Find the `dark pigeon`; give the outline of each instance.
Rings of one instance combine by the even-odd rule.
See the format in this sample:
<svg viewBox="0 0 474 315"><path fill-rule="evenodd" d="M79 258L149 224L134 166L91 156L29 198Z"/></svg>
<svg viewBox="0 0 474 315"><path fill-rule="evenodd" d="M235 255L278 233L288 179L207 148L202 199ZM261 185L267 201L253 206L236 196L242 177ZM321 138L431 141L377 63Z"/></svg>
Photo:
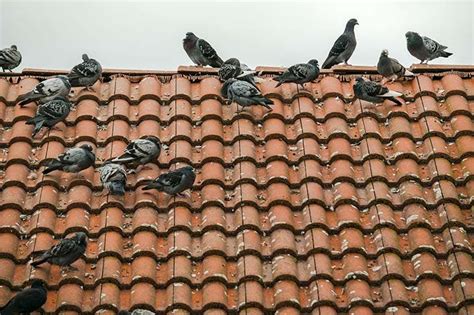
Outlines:
<svg viewBox="0 0 474 315"><path fill-rule="evenodd" d="M35 267L39 265L47 262L54 265L65 266L70 267L70 265L80 258L85 252L87 244L87 235L83 232L77 232L73 237L69 238L65 238L55 245L50 249L45 252L38 258L30 264Z"/></svg>
<svg viewBox="0 0 474 315"><path fill-rule="evenodd" d="M48 174L53 171L58 170L70 173L76 173L88 168L94 165L95 159L95 155L92 150L93 150L92 146L88 144L84 144L79 147L72 148L68 150L64 153L59 155L56 159L51 161L46 167L43 172L43 174Z"/></svg>
<svg viewBox="0 0 474 315"><path fill-rule="evenodd" d="M170 195L181 195L182 192L188 189L191 189L195 180L196 176L194 170L191 166L187 166L167 173L162 174L154 180L149 182L146 186L143 187L143 190L147 190L154 189L164 192Z"/></svg>
<svg viewBox="0 0 474 315"><path fill-rule="evenodd" d="M119 164L113 163L106 163L99 169L100 173L100 178L102 183L107 190L113 195L118 195L123 196L125 193L126 178L127 176L126 172L123 166Z"/></svg>
<svg viewBox="0 0 474 315"><path fill-rule="evenodd" d="M261 105L265 107L271 111L270 104L273 104L273 101L263 96L257 88L251 84L245 81L241 81L234 78L226 81L222 87L222 91L226 91L230 102L235 102L240 105L244 107L255 105Z"/></svg>
<svg viewBox="0 0 474 315"><path fill-rule="evenodd" d="M345 65L352 55L355 49L357 44L354 31L354 26L359 24L356 19L350 19L347 23L344 32L339 37L336 41L331 49L327 58L321 67L324 69L330 69L331 67L340 63L345 63Z"/></svg>
<svg viewBox="0 0 474 315"><path fill-rule="evenodd" d="M45 287L45 283L41 280L36 279L33 280L30 288L26 288L24 289L9 300L9 302L4 306L0 308L0 314L5 315L28 314L35 311L39 309L46 303L47 299L47 291Z"/></svg>
<svg viewBox="0 0 474 315"><path fill-rule="evenodd" d="M161 151L161 142L157 137L153 136L147 136L142 139L137 139L130 142L127 146L123 155L120 156L111 160L112 163L124 164L129 168L136 168L141 165L144 165L151 162L156 160L159 155Z"/></svg>
<svg viewBox="0 0 474 315"><path fill-rule="evenodd" d="M237 58L231 58L226 60L222 66L219 70L218 75L221 82L224 82L232 78L248 82L257 88L254 76L255 72L250 70L249 68L245 66L245 71L240 62ZM221 90L223 97L227 98L227 90Z"/></svg>
<svg viewBox="0 0 474 315"><path fill-rule="evenodd" d="M2 69L4 73L6 69L10 71L10 72L20 64L22 60L22 56L20 52L17 50L17 46L12 44L11 48L6 48L2 50L0 50L0 66Z"/></svg>
<svg viewBox="0 0 474 315"><path fill-rule="evenodd" d="M353 87L355 94L355 96L359 99L374 103L382 103L386 99L390 100L398 105L403 105L396 97L402 96L402 94L398 92L392 91L385 87L375 82L367 81L360 77L358 77Z"/></svg>
<svg viewBox="0 0 474 315"><path fill-rule="evenodd" d="M66 76L61 75L56 77L48 79L40 83L31 91L25 94L20 97L21 101L18 103L23 106L31 102L37 102L43 104L53 100L57 98L67 98L71 88L71 85L68 80Z"/></svg>
<svg viewBox="0 0 474 315"><path fill-rule="evenodd" d="M209 65L212 67L218 68L223 65L223 61L217 54L217 53L208 42L203 39L199 38L191 32L188 32L183 40L183 46L186 52L190 58L196 65L200 66L204 66Z"/></svg>
<svg viewBox="0 0 474 315"><path fill-rule="evenodd" d="M73 67L71 71L67 76L72 87L84 87L88 88L94 84L101 76L102 72L102 68L99 62L94 59L89 58L87 54L82 55L83 62Z"/></svg>
<svg viewBox="0 0 474 315"><path fill-rule="evenodd" d="M25 122L29 125L34 125L32 136L35 137L38 132L44 127L49 129L58 123L65 120L70 112L71 107L71 103L66 99L62 97L57 98L44 104L40 104L37 109L36 115Z"/></svg>
<svg viewBox="0 0 474 315"><path fill-rule="evenodd" d="M283 73L279 76L275 77L274 80L278 81L277 87L284 83L295 83L300 85L304 88L303 84L315 80L318 76L320 71L318 61L313 59L307 63L297 64L290 67Z"/></svg>
<svg viewBox="0 0 474 315"><path fill-rule="evenodd" d="M400 77L407 76L413 76L413 74L409 71L395 59L388 56L388 50L383 50L379 58L377 66L377 70L382 76L388 80L392 81L392 82L396 80Z"/></svg>
<svg viewBox="0 0 474 315"><path fill-rule="evenodd" d="M452 55L452 53L444 51L449 47L444 46L433 40L425 36L421 36L415 32L408 32L405 34L407 41L407 48L411 55L415 57L421 61L420 63L427 62L439 57L443 57L446 58Z"/></svg>

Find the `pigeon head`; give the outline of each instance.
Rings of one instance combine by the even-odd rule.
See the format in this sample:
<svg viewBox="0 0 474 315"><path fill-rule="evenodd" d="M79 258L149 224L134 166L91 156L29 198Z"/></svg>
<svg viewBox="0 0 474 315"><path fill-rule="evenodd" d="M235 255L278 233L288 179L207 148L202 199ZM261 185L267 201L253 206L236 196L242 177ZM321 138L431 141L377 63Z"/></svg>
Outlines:
<svg viewBox="0 0 474 315"><path fill-rule="evenodd" d="M190 172L194 172L194 168L191 166L186 166L182 168L183 171Z"/></svg>
<svg viewBox="0 0 474 315"><path fill-rule="evenodd" d="M312 59L308 61L308 64L310 64L316 67L317 67L319 66L318 61L319 60L313 59Z"/></svg>
<svg viewBox="0 0 474 315"><path fill-rule="evenodd" d="M84 53L82 56L83 61L88 61L89 59L88 55Z"/></svg>
<svg viewBox="0 0 474 315"><path fill-rule="evenodd" d="M223 63L226 64L227 64L235 66L240 67L240 61L236 58L230 58Z"/></svg>
<svg viewBox="0 0 474 315"><path fill-rule="evenodd" d="M43 280L35 279L32 282L31 287L34 288L44 288L45 284Z"/></svg>
<svg viewBox="0 0 474 315"><path fill-rule="evenodd" d="M418 33L409 31L405 35L408 42L422 41L422 39L420 35Z"/></svg>
<svg viewBox="0 0 474 315"><path fill-rule="evenodd" d="M358 19L353 18L349 20L346 25L346 28L350 28L353 29L355 25L359 25L358 21L356 20Z"/></svg>
<svg viewBox="0 0 474 315"><path fill-rule="evenodd" d="M87 235L83 232L77 232L74 237L77 243L86 246L87 244Z"/></svg>
<svg viewBox="0 0 474 315"><path fill-rule="evenodd" d="M149 135L151 136L146 136L145 139L150 141L158 145L162 144L161 143L161 142L158 137L154 136Z"/></svg>
<svg viewBox="0 0 474 315"><path fill-rule="evenodd" d="M81 148L88 151L92 152L93 149L91 145L89 144L84 144L79 147Z"/></svg>
<svg viewBox="0 0 474 315"><path fill-rule="evenodd" d="M186 35L185 39L183 40L197 40L198 38L195 34L191 32L187 32Z"/></svg>
<svg viewBox="0 0 474 315"><path fill-rule="evenodd" d="M389 50L386 49L382 50L381 55L381 56L388 57L389 52L387 51Z"/></svg>
<svg viewBox="0 0 474 315"><path fill-rule="evenodd" d="M11 45L11 49L16 50L17 50L17 46L15 45Z"/></svg>

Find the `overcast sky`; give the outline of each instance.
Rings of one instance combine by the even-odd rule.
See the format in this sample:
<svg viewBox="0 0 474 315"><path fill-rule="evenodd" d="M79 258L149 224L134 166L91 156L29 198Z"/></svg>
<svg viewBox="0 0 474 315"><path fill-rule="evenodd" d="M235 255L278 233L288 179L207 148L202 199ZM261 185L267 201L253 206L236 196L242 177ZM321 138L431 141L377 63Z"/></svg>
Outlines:
<svg viewBox="0 0 474 315"><path fill-rule="evenodd" d="M0 42L2 48L16 44L24 57L19 69L27 67L57 69L68 69L81 61L81 54L85 52L101 62L105 68L176 70L178 65L191 65L190 61L182 47L182 41L187 31L192 31L198 36L207 40L224 60L231 57L237 57L252 67L260 65L277 66L287 66L317 58L321 65L335 40L343 31L346 21L350 18L357 18L360 25L356 26L357 47L349 63L356 65L375 65L382 49L387 48L392 56L407 65L419 62L407 52L404 33L409 30L428 36L449 47L448 51L455 53L448 59L440 58L430 63L455 64L474 64L474 45L474 0L454 0L342 1L210 1L174 2L154 1L96 1L0 0Z"/></svg>

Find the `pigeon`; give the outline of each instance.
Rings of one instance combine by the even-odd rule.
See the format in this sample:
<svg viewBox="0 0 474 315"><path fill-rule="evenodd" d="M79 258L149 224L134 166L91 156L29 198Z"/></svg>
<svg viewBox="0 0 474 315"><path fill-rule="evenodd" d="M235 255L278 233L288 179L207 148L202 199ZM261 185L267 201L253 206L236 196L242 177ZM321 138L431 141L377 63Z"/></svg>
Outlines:
<svg viewBox="0 0 474 315"><path fill-rule="evenodd" d="M17 50L17 46L13 44L10 48L6 48L2 50L0 50L0 66L2 69L4 73L6 69L10 71L10 72L20 64L22 60L22 56L20 52Z"/></svg>
<svg viewBox="0 0 474 315"><path fill-rule="evenodd" d="M209 65L216 68L223 66L223 61L217 54L217 53L208 42L203 39L198 38L194 33L188 32L183 40L183 46L186 52L190 58L196 65L200 66L204 66Z"/></svg>
<svg viewBox="0 0 474 315"><path fill-rule="evenodd" d="M283 73L279 76L275 77L274 80L278 81L277 87L284 83L293 83L300 84L304 88L303 84L315 80L319 74L320 70L319 68L318 61L313 59L304 64L297 64L290 67Z"/></svg>
<svg viewBox="0 0 474 315"><path fill-rule="evenodd" d="M353 87L356 97L362 100L374 103L380 103L387 99L399 105L403 105L396 97L402 96L402 94L398 92L392 91L385 87L375 82L370 81L366 81L362 78L358 77Z"/></svg>
<svg viewBox="0 0 474 315"><path fill-rule="evenodd" d="M66 99L62 97L59 97L44 104L40 104L37 109L36 115L25 122L29 125L34 125L32 136L35 137L38 132L44 127L49 129L58 123L66 119L71 109L71 103Z"/></svg>
<svg viewBox="0 0 474 315"><path fill-rule="evenodd" d="M336 41L331 49L327 58L321 67L324 69L329 69L333 66L337 64L342 63L342 61L345 65L352 55L355 49L357 44L354 31L354 26L358 25L358 21L353 18L348 21L346 25L345 30L339 37Z"/></svg>
<svg viewBox="0 0 474 315"><path fill-rule="evenodd" d="M257 88L256 83L254 76L255 72L250 70L246 65L241 65L240 61L236 58L227 59L219 70L218 74L220 81L224 82L232 78L248 82ZM221 90L223 97L227 98L227 90ZM243 67L243 66L245 66L245 71Z"/></svg>
<svg viewBox="0 0 474 315"><path fill-rule="evenodd" d="M413 76L414 74L407 70L395 59L388 56L388 50L383 50L379 58L377 66L377 71L385 78L393 82L400 77L405 76Z"/></svg>
<svg viewBox="0 0 474 315"><path fill-rule="evenodd" d="M69 266L81 257L85 252L87 244L87 235L83 232L77 232L73 237L69 238L65 238L55 245L50 249L45 252L37 259L30 264L35 267L46 262L54 265L65 266Z"/></svg>
<svg viewBox="0 0 474 315"><path fill-rule="evenodd" d="M143 190L155 189L159 191L162 191L170 195L181 195L182 192L188 189L191 189L195 180L196 176L194 170L191 166L187 166L167 173L162 174L154 180L149 182L146 186L143 187Z"/></svg>
<svg viewBox="0 0 474 315"><path fill-rule="evenodd" d="M143 165L156 160L159 155L161 151L161 142L157 137L153 136L147 136L142 139L137 139L130 142L125 149L124 154L109 161L113 163L123 164L127 166L127 168L135 168L141 165Z"/></svg>
<svg viewBox="0 0 474 315"><path fill-rule="evenodd" d="M421 37L418 33L409 31L405 34L407 41L407 47L410 54L420 60L421 65L425 60L427 64L429 61L439 57L443 57L446 58L452 55L452 53L444 51L449 47L444 46L433 40L425 36Z"/></svg>
<svg viewBox="0 0 474 315"><path fill-rule="evenodd" d="M273 104L273 101L263 96L259 90L255 86L245 81L241 81L233 78L226 81L221 89L226 92L231 103L234 101L238 104L244 107L254 105L261 105L265 107L271 111L273 109L268 105Z"/></svg>
<svg viewBox="0 0 474 315"><path fill-rule="evenodd" d="M102 68L99 62L94 59L89 58L87 54L82 55L83 62L73 67L71 71L67 76L72 87L85 87L88 89L99 79L102 73Z"/></svg>
<svg viewBox="0 0 474 315"><path fill-rule="evenodd" d="M56 170L60 170L69 173L76 173L88 168L94 165L95 159L95 155L92 151L93 149L91 145L87 144L84 144L79 147L72 148L68 150L64 153L59 155L56 159L50 162L43 171L43 174L48 174Z"/></svg>
<svg viewBox="0 0 474 315"><path fill-rule="evenodd" d="M71 85L66 76L60 75L59 76L48 79L40 83L31 91L21 96L20 97L21 101L19 103L22 107L27 104L31 102L37 102L43 104L53 100L59 97L66 98L70 91Z"/></svg>
<svg viewBox="0 0 474 315"><path fill-rule="evenodd" d="M125 193L126 178L127 174L123 166L119 164L113 163L106 163L99 169L100 173L100 177L101 181L105 188L107 188L112 195L118 195L123 196Z"/></svg>
<svg viewBox="0 0 474 315"><path fill-rule="evenodd" d="M20 292L10 299L6 305L0 308L0 315L28 314L35 311L39 309L46 303L47 297L47 291L45 287L45 283L41 280L37 279L33 280L30 288L25 288Z"/></svg>

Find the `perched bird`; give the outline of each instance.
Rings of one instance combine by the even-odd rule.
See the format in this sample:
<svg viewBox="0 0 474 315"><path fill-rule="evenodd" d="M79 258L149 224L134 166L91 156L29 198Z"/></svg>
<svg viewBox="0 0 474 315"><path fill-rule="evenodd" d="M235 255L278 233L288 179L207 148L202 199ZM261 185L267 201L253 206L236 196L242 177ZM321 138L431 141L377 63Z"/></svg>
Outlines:
<svg viewBox="0 0 474 315"><path fill-rule="evenodd" d="M109 161L113 163L123 164L127 166L127 168L136 168L141 165L144 165L148 163L156 160L159 155L161 151L161 142L157 137L153 136L147 136L142 139L137 139L130 142L125 149L124 154Z"/></svg>
<svg viewBox="0 0 474 315"><path fill-rule="evenodd" d="M31 288L26 288L24 289L9 300L9 302L4 306L0 308L0 315L28 314L35 311L39 309L46 303L47 297L47 291L45 287L45 283L41 280L36 279L32 281Z"/></svg>
<svg viewBox="0 0 474 315"><path fill-rule="evenodd" d="M204 66L209 65L216 68L221 67L224 61L217 55L217 53L208 42L203 39L198 38L194 33L188 32L183 40L183 46L186 52L190 58L196 65L200 66Z"/></svg>
<svg viewBox="0 0 474 315"><path fill-rule="evenodd" d="M356 97L362 100L374 103L380 103L387 99L399 105L403 105L396 97L402 96L402 93L392 91L385 87L375 82L369 81L364 80L362 77L358 77L353 87Z"/></svg>
<svg viewBox="0 0 474 315"><path fill-rule="evenodd" d="M71 71L67 76L72 87L76 87L83 86L89 89L100 77L102 73L102 68L99 62L94 59L89 58L87 54L82 55L83 62L73 67Z"/></svg>
<svg viewBox="0 0 474 315"><path fill-rule="evenodd" d="M355 25L358 25L358 21L353 18L348 21L345 28L344 32L338 38L331 49L327 58L321 67L324 69L329 69L333 66L342 62L346 64L352 55L356 47L357 42L356 41L354 30Z"/></svg>
<svg viewBox="0 0 474 315"><path fill-rule="evenodd" d="M46 262L54 265L65 266L70 267L70 265L80 258L85 252L87 244L87 235L83 232L77 232L73 237L69 238L65 238L55 245L50 249L45 252L37 259L30 264L35 267Z"/></svg>
<svg viewBox="0 0 474 315"><path fill-rule="evenodd" d="M43 174L48 174L53 171L58 170L70 173L76 173L88 168L94 165L95 159L95 155L92 150L93 150L92 146L88 144L83 144L81 146L69 149L65 153L61 154L55 159L50 162L43 171Z"/></svg>
<svg viewBox="0 0 474 315"><path fill-rule="evenodd" d="M112 195L124 195L125 193L126 178L127 174L123 166L119 164L113 163L106 163L99 169L100 173L100 177L101 181L105 188L107 188Z"/></svg>
<svg viewBox="0 0 474 315"><path fill-rule="evenodd" d="M254 76L255 72L250 70L247 66L244 65L246 70L245 71L240 62L237 58L231 58L226 60L219 70L218 75L221 82L224 82L232 78L248 82L249 83L256 87L256 82ZM222 95L227 99L227 91L222 91Z"/></svg>
<svg viewBox="0 0 474 315"><path fill-rule="evenodd" d="M377 66L377 70L382 76L388 80L394 81L400 77L405 76L413 76L414 74L409 71L404 67L395 59L388 56L388 50L383 50L379 58Z"/></svg>
<svg viewBox="0 0 474 315"><path fill-rule="evenodd" d="M415 57L421 61L420 63L427 62L436 58L441 57L447 58L453 54L445 51L448 47L444 46L433 40L425 36L421 37L418 33L409 31L405 34L407 41L407 48L411 55Z"/></svg>
<svg viewBox="0 0 474 315"><path fill-rule="evenodd" d="M307 63L297 64L290 67L283 73L279 76L275 77L274 80L278 81L277 87L284 83L295 83L301 85L304 89L304 83L310 82L316 79L319 74L320 70L319 68L318 61L313 59Z"/></svg>
<svg viewBox="0 0 474 315"><path fill-rule="evenodd" d="M35 116L27 120L26 124L30 125L34 125L32 136L35 137L38 132L44 127L49 129L58 123L65 120L69 113L72 105L65 97L59 96L59 97L46 103L39 105Z"/></svg>
<svg viewBox="0 0 474 315"><path fill-rule="evenodd" d="M48 79L40 83L31 91L21 96L19 104L23 106L31 102L37 102L43 104L53 100L59 97L67 98L71 88L71 85L66 76L61 75Z"/></svg>
<svg viewBox="0 0 474 315"><path fill-rule="evenodd" d="M20 52L17 50L17 46L13 44L10 48L6 48L2 50L0 50L0 66L2 69L4 73L6 69L10 71L10 72L20 64L22 60L22 56Z"/></svg>
<svg viewBox="0 0 474 315"><path fill-rule="evenodd" d="M243 107L254 105L261 105L265 107L271 111L273 109L268 105L273 104L273 101L263 96L259 90L255 86L245 81L241 81L233 78L226 81L223 86L221 91L225 91L231 103L234 101Z"/></svg>
<svg viewBox="0 0 474 315"><path fill-rule="evenodd" d="M182 192L188 189L191 189L195 180L196 176L194 170L191 166L187 166L167 173L162 174L154 180L149 182L146 186L143 187L143 190L155 189L159 191L162 191L170 195L181 195Z"/></svg>

